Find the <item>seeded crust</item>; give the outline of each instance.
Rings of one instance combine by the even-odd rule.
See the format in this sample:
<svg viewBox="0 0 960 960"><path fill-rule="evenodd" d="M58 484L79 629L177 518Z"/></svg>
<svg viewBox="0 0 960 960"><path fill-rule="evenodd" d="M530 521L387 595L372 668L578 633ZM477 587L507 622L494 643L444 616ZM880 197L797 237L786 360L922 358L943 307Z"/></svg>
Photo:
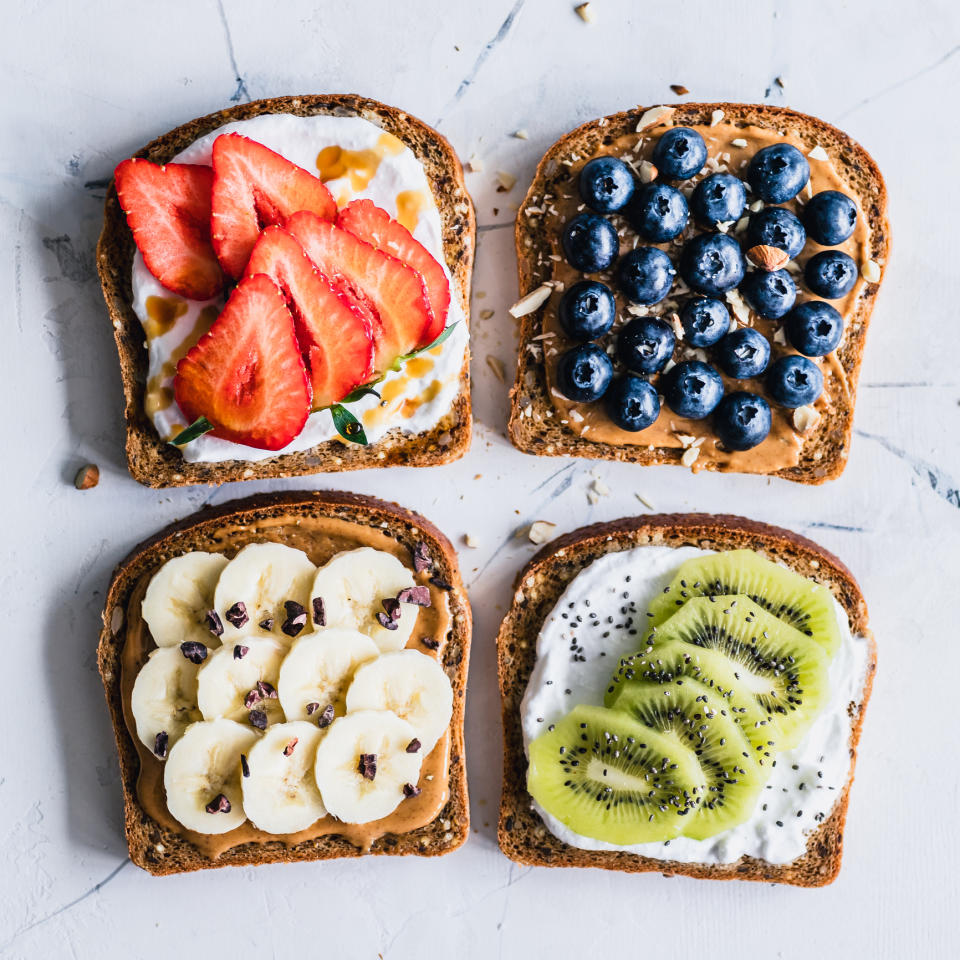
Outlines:
<svg viewBox="0 0 960 960"><path fill-rule="evenodd" d="M125 397L126 451L130 473L137 481L153 488L293 476L395 465L430 466L459 459L469 447L472 427L469 379L469 350L460 373L460 391L450 412L432 429L412 436L397 428L367 447L332 439L303 452L284 454L257 462L188 463L177 449L161 439L143 409L148 360L142 326L132 309L131 271L135 245L112 182L106 196L104 225L97 248L97 266L118 349ZM446 261L468 323L476 228L474 208L464 182L462 167L449 141L425 123L397 109L358 95L306 95L273 98L239 105L190 121L153 141L133 155L164 164L197 139L224 124L266 114L361 116L404 141L423 164L440 213Z"/></svg>
<svg viewBox="0 0 960 960"><path fill-rule="evenodd" d="M781 562L802 575L827 585L849 616L852 631L870 638L871 652L861 701L848 707L852 719L851 758L854 762L864 714L871 693L876 667L876 644L869 630L866 602L852 574L837 558L812 541L784 529L735 516L699 514L670 514L628 518L584 527L558 538L539 551L516 577L514 600L497 636L498 670L504 725L504 771L498 834L501 851L519 863L545 866L592 867L629 872L655 872L709 879L736 879L819 887L833 882L841 866L843 831L853 770L831 813L809 838L805 855L782 866L746 856L731 864L686 864L615 851L587 851L565 844L550 834L539 815L531 809L531 798L526 789L527 762L523 747L520 706L535 660L538 631L566 587L583 568L602 555L646 545L723 550L749 548Z"/></svg>
<svg viewBox="0 0 960 960"><path fill-rule="evenodd" d="M250 843L229 850L215 860L209 859L193 845L150 818L137 799L138 754L124 719L121 695L121 653L127 628L123 618L115 631L112 626L115 611L124 612L139 577L173 557L194 550L217 549L211 538L217 527L225 523L251 525L274 517L310 517L337 518L385 531L412 550L418 542L426 542L438 576L453 586L449 596L452 625L445 642L442 665L453 687L454 703L451 724L448 800L438 817L426 826L406 833L385 835L373 843L369 854L437 856L451 852L465 843L470 828L463 732L464 708L471 629L471 614L455 551L448 539L423 517L396 504L352 493L323 491L298 491L249 497L196 513L170 526L140 544L116 567L107 593L97 658L116 738L124 800L126 837L131 861L152 874L163 875L211 868L363 856L363 852L342 837L331 835L289 846L280 842Z"/></svg>
<svg viewBox="0 0 960 960"><path fill-rule="evenodd" d="M710 123L713 110L724 110L723 122L741 126L755 125L789 134L809 148L821 145L867 217L870 229L870 258L885 266L890 246L886 184L872 156L845 133L819 119L781 107L727 103L687 103L675 105L674 125ZM635 462L643 465L680 464L683 449L612 445L583 439L546 414L553 410L546 384L544 361L526 348L542 330L543 308L521 319L519 356L515 384L511 391L509 436L519 450L536 455L568 456ZM615 138L634 131L646 107L607 116L605 126L593 120L564 135L544 155L516 219L515 233L521 296L550 278L550 238L537 217L526 217L525 209L569 176L561 161L572 156L587 157L608 137ZM776 471L770 475L813 485L837 478L844 469L849 452L856 390L869 322L880 283L866 283L846 321L847 332L837 354L849 382L851 403L835 403L804 441L798 465ZM529 405L531 416L522 415Z"/></svg>

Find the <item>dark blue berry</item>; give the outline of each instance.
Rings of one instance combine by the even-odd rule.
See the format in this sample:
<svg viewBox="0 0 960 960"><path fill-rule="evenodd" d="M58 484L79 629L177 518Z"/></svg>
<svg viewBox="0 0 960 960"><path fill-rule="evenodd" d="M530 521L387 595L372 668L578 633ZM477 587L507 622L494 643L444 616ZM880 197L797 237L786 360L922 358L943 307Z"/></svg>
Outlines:
<svg viewBox="0 0 960 960"><path fill-rule="evenodd" d="M699 348L708 347L719 341L728 331L730 324L729 314L724 303L713 298L695 298L687 301L680 310L680 319L688 345Z"/></svg>
<svg viewBox="0 0 960 960"><path fill-rule="evenodd" d="M805 357L796 355L788 355L778 359L770 366L766 380L767 388L773 401L785 407L795 408L813 403L823 391L823 376L818 366L811 360Z"/></svg>
<svg viewBox="0 0 960 960"><path fill-rule="evenodd" d="M687 285L700 292L714 295L721 294L739 285L744 275L744 260L739 246L733 238L721 233L703 233L692 238L683 249L680 260L680 273Z"/></svg>
<svg viewBox="0 0 960 960"><path fill-rule="evenodd" d="M718 438L726 449L734 451L748 450L758 445L768 436L771 425L771 412L768 403L761 397L748 392L738 391L724 396L714 412L712 420L713 426Z"/></svg>
<svg viewBox="0 0 960 960"><path fill-rule="evenodd" d="M591 160L582 168L579 179L579 188L582 199L590 208L600 213L610 213L621 209L629 202L634 193L635 183L633 175L625 163L615 157L603 156Z"/></svg>
<svg viewBox="0 0 960 960"><path fill-rule="evenodd" d="M605 399L606 409L611 420L621 429L634 432L642 430L654 423L659 415L660 405L657 390L645 379L628 373L614 381L607 392Z"/></svg>
<svg viewBox="0 0 960 960"><path fill-rule="evenodd" d="M589 213L582 213L570 220L564 228L561 240L564 253L571 266L584 273L593 273L607 269L615 260L619 251L619 238L613 225L603 217Z"/></svg>
<svg viewBox="0 0 960 960"><path fill-rule="evenodd" d="M843 330L843 322L841 314L831 305L822 301L811 300L798 305L788 315L785 322L786 335L792 346L805 356L812 357L824 356L836 349L841 339Z"/></svg>
<svg viewBox="0 0 960 960"><path fill-rule="evenodd" d="M803 249L806 239L806 233L799 219L788 210L778 207L768 207L750 216L747 234L748 246L763 245L772 246L786 251L790 259L794 259Z"/></svg>
<svg viewBox="0 0 960 960"><path fill-rule="evenodd" d="M761 316L768 319L777 319L789 312L795 301L797 293L796 286L790 274L785 270L780 270L769 272L758 270L747 275L741 286L741 292L752 308Z"/></svg>
<svg viewBox="0 0 960 960"><path fill-rule="evenodd" d="M809 201L803 211L804 222L809 236L818 243L825 246L832 246L842 243L852 235L857 221L857 209L855 203L845 194L831 190L817 193Z"/></svg>
<svg viewBox="0 0 960 960"><path fill-rule="evenodd" d="M664 320L654 317L635 317L619 332L616 349L617 357L629 371L648 374L660 371L674 353L675 337L672 327Z"/></svg>
<svg viewBox="0 0 960 960"><path fill-rule="evenodd" d="M724 173L716 173L707 177L696 186L690 201L690 206L696 219L712 226L719 222L737 221L744 211L746 200L746 192L742 181L732 175Z"/></svg>
<svg viewBox="0 0 960 960"><path fill-rule="evenodd" d="M766 369L770 358L770 345L766 338L755 329L747 327L742 327L726 335L716 347L715 356L718 364L727 375L735 379L745 379L758 376Z"/></svg>
<svg viewBox="0 0 960 960"><path fill-rule="evenodd" d="M856 262L848 255L840 251L824 251L813 256L807 263L805 269L806 284L813 293L826 299L837 299L846 295L856 283L858 272Z"/></svg>
<svg viewBox="0 0 960 960"><path fill-rule="evenodd" d="M576 283L565 291L559 305L558 315L561 326L569 337L576 340L591 340L599 338L609 331L616 317L616 306L613 294L607 286L597 281L584 280Z"/></svg>
<svg viewBox="0 0 960 960"><path fill-rule="evenodd" d="M578 402L588 402L596 400L605 393L612 378L613 370L612 362L603 349L591 342L574 347L560 357L557 367L557 386L561 393L569 399Z"/></svg>
<svg viewBox="0 0 960 960"><path fill-rule="evenodd" d="M618 265L617 277L621 290L632 302L648 305L658 302L666 297L672 287L675 271L672 262L667 254L655 247L639 247L623 257Z"/></svg>
<svg viewBox="0 0 960 960"><path fill-rule="evenodd" d="M703 137L695 130L684 127L676 127L668 130L661 136L653 150L652 159L661 176L671 179L680 180L692 177L703 167L707 157L707 150Z"/></svg>
<svg viewBox="0 0 960 960"><path fill-rule="evenodd" d="M713 367L705 363L693 360L680 362L663 376L660 383L667 405L679 416L691 419L702 419L709 415L719 403L724 391L721 377Z"/></svg>
<svg viewBox="0 0 960 960"><path fill-rule="evenodd" d="M794 198L806 184L809 178L809 165L805 156L795 147L786 143L778 143L759 150L750 161L747 174L747 179L757 196L767 203L784 203Z"/></svg>
<svg viewBox="0 0 960 960"><path fill-rule="evenodd" d="M660 243L672 239L682 232L687 223L689 215L687 200L681 192L667 184L651 183L638 189L628 212L630 220L641 237L649 242Z"/></svg>

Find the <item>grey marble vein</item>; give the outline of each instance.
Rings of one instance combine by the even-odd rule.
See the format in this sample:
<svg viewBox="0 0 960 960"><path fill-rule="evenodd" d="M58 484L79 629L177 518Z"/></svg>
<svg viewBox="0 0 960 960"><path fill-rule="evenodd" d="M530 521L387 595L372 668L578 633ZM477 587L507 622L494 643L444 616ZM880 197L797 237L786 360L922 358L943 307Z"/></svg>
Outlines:
<svg viewBox="0 0 960 960"><path fill-rule="evenodd" d="M229 98L230 102L238 103L244 100L248 101L251 99L245 80L238 67L234 50L231 31L222 0L217 0L218 11L222 23L230 66L237 85L235 91Z"/></svg>
<svg viewBox="0 0 960 960"><path fill-rule="evenodd" d="M906 463L918 477L925 480L937 495L955 507L960 508L960 484L950 476L946 474L936 465L912 454L881 436L860 430L854 430L856 435L876 442L889 452Z"/></svg>

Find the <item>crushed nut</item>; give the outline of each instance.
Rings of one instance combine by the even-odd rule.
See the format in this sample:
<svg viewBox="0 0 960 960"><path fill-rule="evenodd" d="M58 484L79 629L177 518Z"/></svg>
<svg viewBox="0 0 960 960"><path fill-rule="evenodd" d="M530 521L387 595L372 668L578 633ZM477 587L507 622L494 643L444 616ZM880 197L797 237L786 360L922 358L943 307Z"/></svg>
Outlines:
<svg viewBox="0 0 960 960"><path fill-rule="evenodd" d="M689 94L689 91L687 87L681 84L671 84L670 88L676 95L683 96Z"/></svg>
<svg viewBox="0 0 960 960"><path fill-rule="evenodd" d="M641 116L636 129L638 133L666 122L671 119L676 109L672 107L658 106L646 110Z"/></svg>
<svg viewBox="0 0 960 960"><path fill-rule="evenodd" d="M596 22L596 14L591 3L585 2L575 7L575 11L584 22L588 23L592 23Z"/></svg>
<svg viewBox="0 0 960 960"><path fill-rule="evenodd" d="M771 272L781 269L790 259L788 253L779 247L763 244L758 244L748 249L746 255L749 260L760 269L766 272Z"/></svg>
<svg viewBox="0 0 960 960"><path fill-rule="evenodd" d="M829 161L829 156L823 147L818 144L808 152L808 158L823 161Z"/></svg>
<svg viewBox="0 0 960 960"><path fill-rule="evenodd" d="M518 319L536 311L548 300L554 288L550 283L544 283L517 301L508 311L511 316Z"/></svg>
<svg viewBox="0 0 960 960"><path fill-rule="evenodd" d="M480 544L476 537L469 533L463 535L463 540L466 546L470 548L478 548Z"/></svg>
<svg viewBox="0 0 960 960"><path fill-rule="evenodd" d="M467 168L469 172L482 172L484 168L482 160L474 153L467 162Z"/></svg>
<svg viewBox="0 0 960 960"><path fill-rule="evenodd" d="M881 270L879 264L871 259L867 259L861 266L861 275L866 282L875 283L881 279Z"/></svg>
<svg viewBox="0 0 960 960"><path fill-rule="evenodd" d="M744 138L736 138L731 141L731 146L738 148L744 148L748 146L748 141Z"/></svg>
<svg viewBox="0 0 960 960"><path fill-rule="evenodd" d="M651 162L647 160L642 160L639 166L639 176L641 183L645 184L655 181L659 174L658 168Z"/></svg>
<svg viewBox="0 0 960 960"><path fill-rule="evenodd" d="M806 433L812 430L819 423L821 416L818 410L811 406L802 406L795 409L793 413L793 423L796 430L801 433Z"/></svg>
<svg viewBox="0 0 960 960"><path fill-rule="evenodd" d="M518 179L513 175L504 171L497 171L496 175L498 182L497 192L509 192L515 185Z"/></svg>
<svg viewBox="0 0 960 960"><path fill-rule="evenodd" d="M699 446L691 446L686 449L681 458L681 463L686 467L692 467L699 456L700 452Z"/></svg>
<svg viewBox="0 0 960 960"><path fill-rule="evenodd" d="M513 133L513 137L517 139L524 140L529 139L528 133L526 129L521 128Z"/></svg>
<svg viewBox="0 0 960 960"><path fill-rule="evenodd" d="M539 520L531 524L527 534L530 541L535 544L542 544L552 539L556 524L548 521Z"/></svg>
<svg viewBox="0 0 960 960"><path fill-rule="evenodd" d="M79 490L88 490L97 485L100 481L100 468L94 463L89 463L77 470L77 474L73 479L73 485Z"/></svg>
<svg viewBox="0 0 960 960"><path fill-rule="evenodd" d="M712 127L718 125L723 119L725 115L724 111L721 109L717 109L712 112L711 117L711 121L710 126Z"/></svg>

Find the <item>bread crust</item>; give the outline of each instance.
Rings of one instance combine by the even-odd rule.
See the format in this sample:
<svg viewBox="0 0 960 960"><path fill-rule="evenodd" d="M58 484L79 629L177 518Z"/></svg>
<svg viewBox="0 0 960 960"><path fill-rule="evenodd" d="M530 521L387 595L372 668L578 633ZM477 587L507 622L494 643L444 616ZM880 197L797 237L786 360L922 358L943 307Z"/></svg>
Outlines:
<svg viewBox="0 0 960 960"><path fill-rule="evenodd" d="M547 866L592 867L629 872L656 872L710 879L738 879L818 887L833 882L841 866L843 832L858 743L876 669L876 645L868 626L867 604L853 575L839 559L812 541L788 530L733 515L667 514L628 518L587 526L560 537L541 549L517 575L512 604L496 638L504 736L504 768L498 833L499 845L506 855L519 863ZM861 701L848 707L853 722L850 743L851 769L849 778L827 819L809 836L805 855L782 866L746 856L731 864L690 864L656 859L619 851L587 851L566 844L552 835L534 810L526 786L527 761L523 745L520 706L536 657L536 641L540 627L567 585L583 568L603 554L645 545L688 546L723 550L745 548L756 550L829 587L849 616L852 630L869 638L870 654Z"/></svg>
<svg viewBox="0 0 960 960"><path fill-rule="evenodd" d="M293 491L252 496L200 511L166 527L136 546L115 568L106 597L96 658L116 739L124 801L125 830L131 861L152 874L163 875L211 868L362 856L366 854L341 836L330 835L288 846L281 842L250 843L230 849L214 861L206 857L184 838L158 824L146 813L137 796L139 756L123 715L120 659L125 637L127 603L140 577L172 557L193 550L212 550L211 533L223 523L250 524L272 518L306 516L335 517L385 531L412 550L417 542L426 542L435 564L435 573L452 586L449 596L451 623L441 663L451 682L454 694L450 747L448 799L440 814L429 825L403 834L387 834L373 842L368 854L439 856L453 851L464 843L469 831L469 809L463 734L465 693L472 625L470 608L454 548L442 532L424 517L396 504L357 494L335 491Z"/></svg>
<svg viewBox="0 0 960 960"><path fill-rule="evenodd" d="M148 360L143 329L132 308L131 271L135 246L112 181L105 200L104 225L97 247L97 267L118 350L125 398L126 454L130 474L143 485L159 487L293 476L395 465L430 466L456 460L469 449L472 425L468 349L460 372L460 391L450 412L433 429L411 436L397 428L369 447L331 439L305 451L284 454L259 461L234 460L216 463L189 463L176 448L161 439L143 409ZM475 246L476 219L459 160L449 141L427 124L398 109L354 94L286 96L244 103L189 121L152 141L133 156L165 164L195 140L225 124L266 114L361 116L401 139L423 163L440 212L446 260L469 325L470 293Z"/></svg>
<svg viewBox="0 0 960 960"><path fill-rule="evenodd" d="M817 118L784 107L719 102L673 104L675 125L709 123L714 110L724 111L724 123L758 126L787 132L808 147L824 146L870 223L870 257L883 265L889 260L890 230L887 215L887 191L881 172L870 154L843 131ZM526 348L542 330L543 308L521 319L519 352L515 383L511 391L509 437L519 450L536 455L567 456L625 461L643 465L680 464L684 450L666 447L650 449L644 445L613 445L587 440L564 428L555 417L545 416L552 411L543 361ZM836 478L844 469L849 452L857 385L870 318L879 288L879 283L866 283L847 322L847 333L837 355L849 383L850 404L836 403L805 440L798 464L769 474L797 482L817 484ZM585 123L563 136L544 154L517 217L515 229L520 294L524 295L549 278L549 237L524 210L548 190L547 185L561 160L573 154L588 156L606 138L633 132L646 107L639 107ZM541 254L545 265L537 266Z"/></svg>

